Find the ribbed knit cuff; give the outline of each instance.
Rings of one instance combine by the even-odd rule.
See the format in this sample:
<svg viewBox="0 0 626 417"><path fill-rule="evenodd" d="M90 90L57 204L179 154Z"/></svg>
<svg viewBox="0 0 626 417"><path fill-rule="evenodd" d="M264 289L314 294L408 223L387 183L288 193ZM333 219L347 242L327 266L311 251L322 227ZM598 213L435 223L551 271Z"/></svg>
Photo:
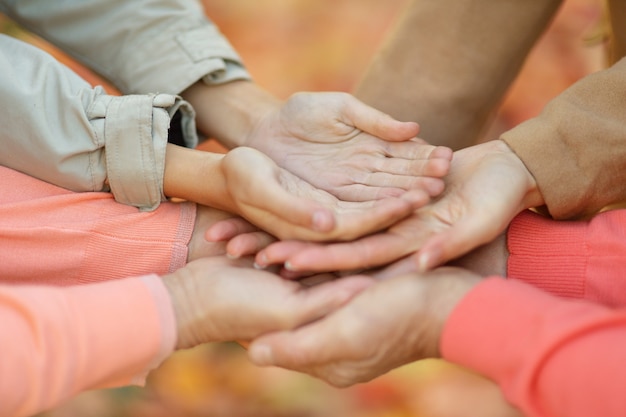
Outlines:
<svg viewBox="0 0 626 417"><path fill-rule="evenodd" d="M169 356L173 353L176 343L177 331L176 326L175 315L169 294L160 277L156 275L150 275L140 278L153 296L160 324L161 334L160 347L158 352L143 372L137 375L133 378L132 383L138 385L143 385L149 372L156 368Z"/></svg>
<svg viewBox="0 0 626 417"><path fill-rule="evenodd" d="M510 225L507 236L509 253L507 276L512 279L520 280L547 291L555 295L572 298L584 298L585 292L587 265L589 254L587 242L587 222L561 222L546 218L530 211L525 211L516 217Z"/></svg>

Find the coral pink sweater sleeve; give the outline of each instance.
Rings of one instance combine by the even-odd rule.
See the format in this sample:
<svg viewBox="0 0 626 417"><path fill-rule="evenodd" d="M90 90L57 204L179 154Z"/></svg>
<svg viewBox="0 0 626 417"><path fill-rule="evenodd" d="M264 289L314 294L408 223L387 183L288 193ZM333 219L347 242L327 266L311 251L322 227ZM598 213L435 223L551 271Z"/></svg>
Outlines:
<svg viewBox="0 0 626 417"><path fill-rule="evenodd" d="M111 194L102 192L76 193L52 185L7 168L0 166L0 281L16 283L41 283L61 285L72 285L153 273L164 274L184 266L187 259L187 247L193 231L196 206L191 203L163 203L153 212L141 212L135 208L117 203Z"/></svg>
<svg viewBox="0 0 626 417"><path fill-rule="evenodd" d="M528 212L516 217L508 233L510 255L509 264L510 279L488 278L468 294L453 312L444 330L441 343L442 354L448 360L466 366L491 378L501 386L507 398L530 417L559 416L577 417L600 416L606 417L623 416L626 409L626 397L623 392L626 385L626 262L626 210L617 210L599 214L588 222L556 222Z"/></svg>
<svg viewBox="0 0 626 417"><path fill-rule="evenodd" d="M175 329L174 316L168 293L157 275L66 287L35 285L0 285L0 319L2 323L0 366L0 416L27 416L54 406L83 390L139 383L146 372L158 365L173 349L175 342Z"/></svg>

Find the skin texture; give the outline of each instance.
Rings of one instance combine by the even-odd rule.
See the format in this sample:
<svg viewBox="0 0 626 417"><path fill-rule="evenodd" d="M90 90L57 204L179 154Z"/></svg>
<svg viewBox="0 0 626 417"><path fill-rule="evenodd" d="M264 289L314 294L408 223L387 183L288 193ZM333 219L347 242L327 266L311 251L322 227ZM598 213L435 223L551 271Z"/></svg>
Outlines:
<svg viewBox="0 0 626 417"><path fill-rule="evenodd" d="M257 339L250 345L249 354L252 361L259 365L278 366L310 374L338 387L344 387L370 380L399 366L420 359L439 356L439 341L446 319L459 300L480 281L480 276L461 269L445 267L425 274L409 273L382 280L366 289L344 306L320 320L291 331L268 334Z"/></svg>
<svg viewBox="0 0 626 417"><path fill-rule="evenodd" d="M331 281L313 287L282 279L275 274L251 268L251 259L232 260L225 257L211 257L197 260L171 274L164 276L163 281L170 294L177 322L177 349L186 348L209 342L241 340L246 341L272 331L292 329L320 318L344 304L356 294L369 286L373 281L366 277L355 277L351 279Z"/></svg>
<svg viewBox="0 0 626 417"><path fill-rule="evenodd" d="M245 147L236 148L225 155L220 155L168 145L165 174L164 189L167 195L193 201L240 215L273 235L283 239L297 238L315 241L352 239L365 234L380 230L409 215L413 210L429 201L429 196L421 189L405 192L401 197L390 197L380 200L357 202L343 201L331 194L315 187L275 164L269 157L254 149ZM201 178L205 181L189 181L188 178ZM250 167L254 167L254 172L251 176Z"/></svg>
<svg viewBox="0 0 626 417"><path fill-rule="evenodd" d="M448 186L444 192L436 201L417 210L409 217L395 224L382 232L364 237L351 242L322 245L304 241L282 241L271 244L256 255L256 263L261 266L284 263L289 270L303 272L316 272L340 270L355 270L380 266L414 253L418 269L424 271L466 254L473 249L490 241L503 232L514 216L524 209L541 205L543 201L532 176L521 161L502 141L496 140L455 152L450 172L446 179Z"/></svg>
<svg viewBox="0 0 626 417"><path fill-rule="evenodd" d="M434 196L442 191L443 184L436 180L447 173L452 152L448 148L429 145L415 137L420 132L417 123L397 121L346 93L297 93L282 102L252 82L236 81L217 86L196 83L181 94L196 108L198 128L208 137L215 138L229 148L243 146L255 148L267 155L277 164L318 188L326 191L345 201L362 201L400 195L403 191L419 188Z"/></svg>

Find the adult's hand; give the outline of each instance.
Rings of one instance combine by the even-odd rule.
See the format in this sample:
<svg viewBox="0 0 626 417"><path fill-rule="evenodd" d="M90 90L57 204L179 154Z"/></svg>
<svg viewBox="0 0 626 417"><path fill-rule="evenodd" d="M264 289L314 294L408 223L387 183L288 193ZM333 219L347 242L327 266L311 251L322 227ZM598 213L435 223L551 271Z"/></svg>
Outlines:
<svg viewBox="0 0 626 417"><path fill-rule="evenodd" d="M426 192L419 189L406 192L400 197L389 197L384 199L360 202L346 202L325 191L319 189L279 166L265 154L252 148L238 147L224 155L168 145L164 179L164 190L166 195L221 209L241 216L260 228L281 239L299 239L313 241L348 240L383 229L397 221L410 215L414 209L427 203L430 198Z"/></svg>
<svg viewBox="0 0 626 417"><path fill-rule="evenodd" d="M297 282L285 280L269 272L252 269L250 260L230 260L224 257L214 257L197 260L171 274L164 276L163 280L170 293L178 330L177 348L188 348L202 343L222 341L246 341L272 331L292 329L323 317L344 304L373 282L370 278L360 277L331 281L311 287L305 286Z"/></svg>
<svg viewBox="0 0 626 417"><path fill-rule="evenodd" d="M299 239L313 241L348 240L383 229L403 218L409 216L414 209L427 203L429 199L428 195L421 190L415 190L404 193L401 197L390 197L380 200L357 202L346 202L325 191L317 188L284 169L279 167L267 156L251 148L239 147L226 154L221 164L227 190L231 200L228 210L237 213L262 229L281 239Z"/></svg>
<svg viewBox="0 0 626 417"><path fill-rule="evenodd" d="M268 233L263 231L241 217L235 216L214 223L204 230L204 241L210 244L218 244L222 243L225 247L225 254L232 258L238 258L246 256L253 256L266 247L278 239Z"/></svg>
<svg viewBox="0 0 626 417"><path fill-rule="evenodd" d="M495 140L455 152L450 172L446 180L446 190L436 201L417 210L410 216L382 232L344 243L333 243L325 245L299 241L275 242L257 254L256 261L260 267L281 262L291 271L316 271L352 270L383 265L411 254L417 252L417 267L423 271L442 264L494 239L504 230L515 215L525 208L540 206L544 203L532 176L521 161L503 141Z"/></svg>
<svg viewBox="0 0 626 417"><path fill-rule="evenodd" d="M420 127L414 122L400 122L368 106L347 93L296 93L284 103L252 82L241 80L211 86L199 81L183 92L182 96L192 104L197 114L197 127L208 137L215 138L228 148L243 146L255 148L268 155L279 165L317 187L345 201L364 201L399 195L408 189L419 188L434 196L442 192L443 184L440 179L448 170L452 152L449 148L431 146L416 138Z"/></svg>
<svg viewBox="0 0 626 417"><path fill-rule="evenodd" d="M410 273L379 281L356 296L347 304L322 319L291 331L276 332L257 338L249 347L249 357L257 365L278 366L310 374L338 387L345 387L356 383L368 381L397 367L419 359L440 356L439 341L447 318L457 304L480 280L480 276L462 269L445 267L422 275Z"/></svg>
<svg viewBox="0 0 626 417"><path fill-rule="evenodd" d="M297 175L316 187L326 191L345 201L363 201L401 195L406 190L417 188L425 190L431 197L440 194L443 189L443 183L440 179L448 172L452 151L448 148L430 145L416 138L420 127L414 122L400 122L360 101L348 93L298 93L293 95L281 106L265 114L247 137L245 144L261 151L269 156L280 166Z"/></svg>

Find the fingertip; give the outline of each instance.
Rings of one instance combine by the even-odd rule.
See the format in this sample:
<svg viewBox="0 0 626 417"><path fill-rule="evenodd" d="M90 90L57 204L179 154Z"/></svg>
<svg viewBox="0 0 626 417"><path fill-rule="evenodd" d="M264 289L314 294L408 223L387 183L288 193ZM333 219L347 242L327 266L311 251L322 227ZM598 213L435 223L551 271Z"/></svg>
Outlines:
<svg viewBox="0 0 626 417"><path fill-rule="evenodd" d="M268 366L274 364L274 356L272 348L268 344L260 343L254 343L249 346L248 351L248 355L250 360L255 364L259 366Z"/></svg>
<svg viewBox="0 0 626 417"><path fill-rule="evenodd" d="M435 197L441 194L445 189L445 183L443 179L437 178L432 178L426 183L426 187L429 197Z"/></svg>
<svg viewBox="0 0 626 417"><path fill-rule="evenodd" d="M313 213L312 220L312 227L314 231L321 232L329 232L334 229L335 225L335 219L333 214L330 210L324 209L318 209Z"/></svg>
<svg viewBox="0 0 626 417"><path fill-rule="evenodd" d="M217 242L224 241L232 237L236 231L229 221L225 220L216 223L209 227L205 232L204 237L206 241L213 242Z"/></svg>
<svg viewBox="0 0 626 417"><path fill-rule="evenodd" d="M423 247L417 254L416 262L417 266L418 272L423 273L428 271L432 269L440 263L442 252L441 248L437 246Z"/></svg>
<svg viewBox="0 0 626 417"><path fill-rule="evenodd" d="M265 269L268 265L268 260L267 255L263 252L259 252L256 256L253 264L254 268L259 269Z"/></svg>
<svg viewBox="0 0 626 417"><path fill-rule="evenodd" d="M427 167L425 171L429 176L434 177L442 177L448 174L451 165L451 161L445 158L434 158L427 161Z"/></svg>
<svg viewBox="0 0 626 417"><path fill-rule="evenodd" d="M431 158L437 158L449 160L453 160L452 159L454 152L451 148L444 146L436 146L434 150L431 153Z"/></svg>
<svg viewBox="0 0 626 417"><path fill-rule="evenodd" d="M425 192L426 191L419 189L414 190L410 190L404 193L401 197L403 200L408 201L411 205L413 209L419 208L425 205L430 201L430 197L429 193Z"/></svg>
<svg viewBox="0 0 626 417"><path fill-rule="evenodd" d="M240 258L240 255L236 254L237 253L232 253L228 251L226 252L226 256L228 259L235 260Z"/></svg>
<svg viewBox="0 0 626 417"><path fill-rule="evenodd" d="M209 242L218 242L223 240L222 234L217 230L216 230L215 226L212 226L206 230L204 234L204 239Z"/></svg>

